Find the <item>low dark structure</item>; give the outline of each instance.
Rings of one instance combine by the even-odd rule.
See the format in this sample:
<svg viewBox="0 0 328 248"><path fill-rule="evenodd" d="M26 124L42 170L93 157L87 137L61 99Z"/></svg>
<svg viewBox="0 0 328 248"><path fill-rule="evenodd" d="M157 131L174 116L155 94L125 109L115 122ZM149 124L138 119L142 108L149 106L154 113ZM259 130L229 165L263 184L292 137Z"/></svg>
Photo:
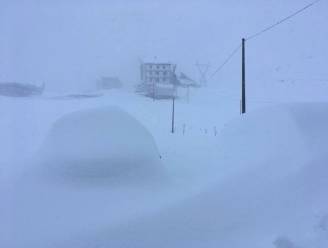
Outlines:
<svg viewBox="0 0 328 248"><path fill-rule="evenodd" d="M119 78L115 77L101 77L97 82L97 89L99 90L103 90L118 89L123 87L123 84Z"/></svg>
<svg viewBox="0 0 328 248"><path fill-rule="evenodd" d="M41 86L37 86L30 84L26 84L14 82L0 82L0 95L14 97L26 97L36 95L40 95L43 93L45 85L43 83Z"/></svg>

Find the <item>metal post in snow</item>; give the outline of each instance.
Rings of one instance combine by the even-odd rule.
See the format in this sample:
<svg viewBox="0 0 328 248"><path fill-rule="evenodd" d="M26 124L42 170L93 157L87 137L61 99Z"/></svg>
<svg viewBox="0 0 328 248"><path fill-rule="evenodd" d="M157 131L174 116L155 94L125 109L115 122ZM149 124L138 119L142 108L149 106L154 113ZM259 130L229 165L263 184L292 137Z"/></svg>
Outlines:
<svg viewBox="0 0 328 248"><path fill-rule="evenodd" d="M246 82L245 61L245 40L243 37L242 42L242 92L241 109L241 114L245 114L246 112Z"/></svg>

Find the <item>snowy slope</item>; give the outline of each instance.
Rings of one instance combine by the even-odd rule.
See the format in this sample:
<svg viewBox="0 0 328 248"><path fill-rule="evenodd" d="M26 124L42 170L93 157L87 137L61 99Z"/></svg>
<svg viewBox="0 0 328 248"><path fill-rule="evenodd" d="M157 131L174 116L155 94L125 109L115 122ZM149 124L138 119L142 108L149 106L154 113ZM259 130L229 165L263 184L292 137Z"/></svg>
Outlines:
<svg viewBox="0 0 328 248"><path fill-rule="evenodd" d="M213 110L217 114L217 109L211 108L199 114L204 119L194 120L193 104L187 104L182 100L177 103L177 114L183 113L177 120L177 135L170 135L170 118L171 103L166 101L154 102L150 99L140 97L133 94L117 91L96 99L76 100L56 100L45 98L38 98L14 100L9 98L1 98L1 110L6 118L1 119L1 143L4 153L1 157L1 193L3 201L7 203L1 206L1 243L8 247L19 247L29 245L36 247L43 247L47 244L52 245L75 235L96 233L103 228L158 211L197 192L207 184L207 176L215 162L204 163L205 167L199 167L195 160L204 161L207 156L213 154L213 148L208 150L205 144L215 142L215 137L211 129L216 122L218 127L225 121L210 117ZM63 183L63 180L52 180L48 177L44 178L37 174L33 161L48 134L52 129L53 124L64 116L73 111L85 113L84 109L103 107L110 105L118 105L137 119L152 132L162 157L162 162L167 173L165 182L158 181L150 184L146 182L136 185L120 181L114 184L108 183L79 183L74 180L70 183ZM77 140L67 140L66 146L72 145L87 137L82 137ZM84 128L85 135L97 134L94 129ZM181 128L183 123L188 123L186 134L182 135ZM104 129L102 122L96 122L97 129ZM199 150L191 156L190 149ZM100 115L91 111L90 116L96 116ZM208 127L208 133L204 134L204 127ZM199 139L197 143L193 142L195 137ZM70 123L69 127L74 129L74 125ZM140 142L140 137L133 142ZM81 118L88 122L88 118Z"/></svg>
<svg viewBox="0 0 328 248"><path fill-rule="evenodd" d="M5 204L1 206L1 243L6 247L83 247L215 247L219 245L225 247L274 247L275 244L293 243L302 247L323 247L327 246L326 217L328 211L325 194L327 171L325 167L327 134L325 130L328 121L325 115L328 108L326 103L304 103L281 105L252 112L241 118L233 105L224 99L210 98L203 91L195 93L190 104L181 99L177 103L177 132L173 136L169 132L170 102L164 101L157 102L119 91L96 99L60 101L45 99L30 99L15 101L2 97L2 110L8 117L1 122L2 145L6 150L1 169L1 193ZM127 184L122 181L114 185L110 183L70 183L42 178L36 179L30 157L35 155L54 122L62 116L75 110L90 109L109 104L118 105L137 119L153 134L162 157L162 163L166 172L166 180L159 183ZM21 158L16 156L10 142L21 147L20 152ZM184 135L181 126L185 123L187 127ZM217 125L217 137L212 128ZM4 120L13 122L8 126ZM212 91L213 97L218 92ZM17 132L12 132L15 125ZM85 133L92 134L92 129ZM21 112L25 106L26 113Z"/></svg>
<svg viewBox="0 0 328 248"><path fill-rule="evenodd" d="M171 101L153 101L123 90L115 90L102 94L84 91L94 89L96 78L107 75L118 75L131 89L139 80L139 58L146 57L168 58L178 65L178 69L197 79L199 75L194 63L211 62L211 73L223 62L243 37L251 35L308 4L309 0L221 0L186 0L171 2L165 0L115 1L71 1L1 0L0 5L0 81L13 81L46 84L46 91L43 97L20 99L0 97L0 247L8 248L97 247L229 247L327 248L328 212L325 190L327 186L327 101L328 80L327 67L327 1L322 1L300 15L253 40L246 42L247 116L239 117L241 51L217 74L209 80L207 88L191 89L189 102L183 89L176 102L175 134L171 134ZM121 128L128 128L131 133L139 132L141 125L144 135L137 135L124 149L139 145L138 156L161 156L159 176L162 180L150 181L143 178L136 185L121 179L111 184L107 179L91 183L78 177L73 180L64 180L40 173L38 165L42 148L49 153L45 158L56 168L67 165L65 156L81 161L105 157L106 164L114 159L104 146L123 145L109 142L113 136L125 136ZM85 113L98 118L100 113L91 109L105 109L109 106L119 107L129 115L137 125L123 124L116 125L109 131L98 121L79 129L68 116L72 113L78 113L78 122L89 121ZM102 166L93 166L91 175L102 174ZM82 143L98 140L102 141L91 149ZM118 153L119 164L132 161ZM65 121L65 128L54 129L53 124ZM67 129L75 135L68 139L64 136ZM61 138L60 144L52 145L55 137ZM145 142L152 153L144 154ZM118 121L106 117L105 122Z"/></svg>
<svg viewBox="0 0 328 248"><path fill-rule="evenodd" d="M262 247L324 247L328 245L326 216L328 209L328 201L326 195L328 170L326 166L327 156L327 133L325 129L328 123L326 115L328 108L327 104L300 104L281 106L252 114L243 119L232 122L223 132L223 136L219 137L227 141L228 146L222 151L226 158L216 162L224 167L243 167L238 169L238 173L226 173L225 178L199 194L147 218L142 217L135 221L124 224L119 227L103 229L101 235L89 236L97 239L100 245L106 247ZM72 244L76 246L89 247L77 238ZM212 173L225 173L218 170Z"/></svg>

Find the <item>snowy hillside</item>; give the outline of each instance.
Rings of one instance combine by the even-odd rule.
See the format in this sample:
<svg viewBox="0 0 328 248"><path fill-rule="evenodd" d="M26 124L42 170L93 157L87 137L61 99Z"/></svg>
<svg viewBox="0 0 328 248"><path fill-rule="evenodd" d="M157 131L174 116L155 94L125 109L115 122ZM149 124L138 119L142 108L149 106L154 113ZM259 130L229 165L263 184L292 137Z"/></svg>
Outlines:
<svg viewBox="0 0 328 248"><path fill-rule="evenodd" d="M326 114L328 107L326 103L307 103L287 104L264 108L240 117L237 111L233 114L223 114L224 108L211 108L213 102L206 102L203 93L208 91L200 90L194 94L196 104L177 101L177 129L174 135L170 134L170 102L150 100L119 91L94 99L61 101L45 99L13 100L9 98L1 98L1 110L9 117L1 121L2 144L5 152L1 159L1 194L6 204L1 205L1 243L5 247L117 247L218 247L284 247L284 243L296 244L288 247L325 247L328 243L326 227L328 210L325 194L328 172L325 167L327 140L325 129L328 121ZM96 161L106 156L110 159L113 154L111 137L127 137L111 130L128 130L136 135L142 130L134 128L129 117L118 115L113 120L122 119L122 128L117 129L109 118L101 116L107 110L102 105L118 105L136 118L149 130L156 142L161 156L161 180L147 180L136 184L124 179L125 172L113 182L103 177L106 163L99 167L89 159ZM56 148L57 154L53 160L55 168L69 163L62 160L65 151L75 155L73 159L79 161L77 170L70 170L69 179L52 172L44 174L37 163L41 146L49 152ZM197 98L202 99L204 105L198 106L200 119L194 119L198 103ZM55 132L56 146L43 145L45 138L48 145ZM147 150L152 158L153 148L143 145L139 153ZM92 166L91 174L84 174L90 169L81 171L83 164ZM90 181L89 176L95 177L98 169L102 179ZM131 144L146 139L143 135L131 140ZM92 145L82 152L86 138ZM85 108L73 115L67 113ZM150 171L138 172L141 177ZM104 140L97 138L100 131ZM108 148L108 152L102 152L104 146ZM118 161L130 158L123 156ZM217 133L213 132L216 125ZM17 148L20 152L16 157Z"/></svg>
<svg viewBox="0 0 328 248"><path fill-rule="evenodd" d="M328 104L301 104L289 106L280 106L269 110L272 112L256 112L242 120L235 121L228 124L228 128L224 130L220 138L229 142L224 151L217 150L224 156L218 162L218 170L212 172L216 174L224 174L225 178L210 186L206 190L156 214L141 218L114 228L106 228L101 235L90 236L105 247L259 247L276 247L280 248L309 247L326 247L328 243L327 234L327 220L328 201L326 195L328 170L326 166L327 156L327 135L324 130L328 120L325 115L328 109ZM86 239L79 237L71 244L75 246L88 247L83 245ZM224 167L234 167L235 173L225 172Z"/></svg>
<svg viewBox="0 0 328 248"><path fill-rule="evenodd" d="M1 0L0 5L0 82L19 82L45 86L44 94L22 97L0 96L0 248L265 248L328 248L328 166L328 101L327 44L328 2L322 0L255 39L246 41L246 93L247 113L240 116L241 56L240 48L218 73L212 74L243 38L252 35L307 5L308 0L246 0L201 1L197 0L167 1L163 0L117 1L74 1ZM200 76L194 64L211 63L206 88L179 88L174 103L174 132L172 132L172 113L173 101L169 99L155 100L135 94L134 87L140 80L139 69L141 58L166 58L178 65L177 70L198 81ZM122 78L123 89L96 90L98 78Z"/></svg>

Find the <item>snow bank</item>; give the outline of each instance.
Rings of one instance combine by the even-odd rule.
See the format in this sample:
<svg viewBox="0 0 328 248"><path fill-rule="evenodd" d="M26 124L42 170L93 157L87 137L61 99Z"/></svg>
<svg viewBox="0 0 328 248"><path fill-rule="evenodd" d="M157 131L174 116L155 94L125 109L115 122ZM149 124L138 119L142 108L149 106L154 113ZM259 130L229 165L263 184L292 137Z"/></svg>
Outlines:
<svg viewBox="0 0 328 248"><path fill-rule="evenodd" d="M39 153L41 158L39 162L52 175L56 175L72 178L81 178L106 179L111 178L116 180L119 178L143 180L157 174L161 171L160 157L154 140L151 134L135 119L115 106L97 109L83 110L67 114L56 121L52 127Z"/></svg>
<svg viewBox="0 0 328 248"><path fill-rule="evenodd" d="M139 219L131 223L108 230L102 235L87 238L95 240L104 247L171 247L233 247L237 248L284 247L294 248L299 247L310 248L314 247L323 248L328 246L328 236L327 229L323 228L328 211L328 200L326 196L326 191L328 184L327 152L328 142L326 128L328 124L328 106L324 104L298 104L277 107L249 114L228 124L220 137L222 143L227 145L221 147L222 159L218 164L235 167L226 174L226 178L202 193L187 200L154 216ZM76 247L83 244L83 240L71 244ZM226 173L221 171L212 173Z"/></svg>
<svg viewBox="0 0 328 248"><path fill-rule="evenodd" d="M9 201L4 200L5 211L1 211L3 238L0 234L0 247L33 247L38 248L69 247L131 247L135 248L160 247L183 247L286 248L328 248L328 201L326 195L328 170L326 164L328 135L326 131L328 106L324 104L297 104L280 106L248 114L229 123L217 136L205 141L196 136L169 136L161 142L167 141L174 152L169 153L162 147L164 161L171 180L163 184L145 183L146 187L109 187L98 182L117 179L120 185L128 185L118 178L128 179L137 173L140 182L162 170L155 145L151 145L155 151L151 153L139 147L131 149L146 158L139 161L156 161L152 163L138 163L139 167L129 161L132 156L124 156L98 146L100 141L108 147L123 138L140 145L135 137L150 137L149 143L154 144L150 135L141 135L131 131L137 129L133 118L115 108L104 108L75 112L62 117L51 130L40 152L43 162L39 165L52 176L57 175L70 181L88 181L94 179L95 184L77 184L71 185L40 176L38 181L35 174L27 164L23 166L31 173L12 183L15 187L7 192ZM212 181L194 193L194 180L185 180L183 184L169 184L180 179L182 174L191 174L195 177L205 177L204 182L210 178L200 172L205 168L211 170ZM149 122L147 114L155 112L145 108L146 104L135 107L136 114ZM133 145L122 143L122 150L129 150ZM116 161L128 161L119 167L116 171ZM154 128L161 124L160 119L154 118ZM96 162L102 158L110 163ZM165 136L157 130L157 137ZM210 153L203 153L201 146ZM137 104L131 103L131 110ZM218 166L208 167L207 163ZM180 142L186 146L176 146ZM164 123L161 131L166 130ZM177 153L184 149L186 153ZM86 142L93 145L84 146ZM189 168L200 168L198 171ZM203 154L211 156L197 156Z"/></svg>
<svg viewBox="0 0 328 248"><path fill-rule="evenodd" d="M280 168L284 171L289 171L296 170L313 157L318 156L315 154L325 154L327 150L325 145L328 139L328 133L324 130L328 123L328 119L326 115L328 108L327 104L313 103L300 103L296 104L288 104L271 107L261 110L249 113L227 124L220 134L219 141L219 151L221 155L221 160L225 162L227 169L233 171L240 172L244 169L249 170L264 165L268 168L270 164L275 169ZM280 167L281 164L286 164L288 160L288 165Z"/></svg>
<svg viewBox="0 0 328 248"><path fill-rule="evenodd" d="M58 244L66 240L75 240L75 235L86 235L93 234L109 226L116 226L120 223L149 213L165 206L172 200L165 194L168 182L166 171L162 166L156 146L151 134L135 119L118 108L114 107L103 107L86 110L81 110L67 114L58 119L51 128L38 154L40 158L32 163L24 162L22 171L18 171L12 179L12 186L5 192L4 204L1 208L0 215L2 222L0 226L0 247L16 248L31 247L38 248L71 247ZM94 240L85 242L95 248Z"/></svg>

